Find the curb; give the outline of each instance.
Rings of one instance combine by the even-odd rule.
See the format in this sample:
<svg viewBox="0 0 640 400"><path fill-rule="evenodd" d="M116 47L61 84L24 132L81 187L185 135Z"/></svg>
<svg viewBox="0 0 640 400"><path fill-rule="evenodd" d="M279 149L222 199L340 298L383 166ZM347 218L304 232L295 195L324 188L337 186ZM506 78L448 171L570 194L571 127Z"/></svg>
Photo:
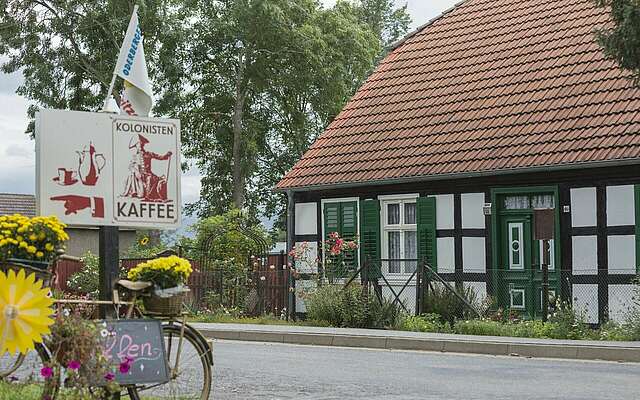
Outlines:
<svg viewBox="0 0 640 400"><path fill-rule="evenodd" d="M633 347L608 343L604 345L582 344L578 341L574 344L563 344L536 342L521 342L515 343L486 339L417 338L412 337L360 335L325 333L286 332L280 332L261 330L231 330L212 327L202 328L198 329L206 338L213 339L264 342L294 344L378 349L430 351L505 356L514 356L538 358L553 358L577 360L591 360L625 362L640 362L640 347Z"/></svg>

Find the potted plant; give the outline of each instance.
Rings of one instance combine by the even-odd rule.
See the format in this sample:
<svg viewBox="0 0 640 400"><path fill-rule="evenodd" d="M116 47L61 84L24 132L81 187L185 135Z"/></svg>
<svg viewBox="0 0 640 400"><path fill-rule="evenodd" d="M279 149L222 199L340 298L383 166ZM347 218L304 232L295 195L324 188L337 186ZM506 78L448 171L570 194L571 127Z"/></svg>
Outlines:
<svg viewBox="0 0 640 400"><path fill-rule="evenodd" d="M127 277L133 281L143 281L153 283L153 289L150 296L143 298L145 309L149 312L167 315L176 315L180 313L182 309L182 304L186 294L189 290L186 286L187 281L192 271L192 267L188 260L174 255L166 257L162 257L146 261L139 264L128 272Z"/></svg>
<svg viewBox="0 0 640 400"><path fill-rule="evenodd" d="M41 216L31 218L18 214L13 215L0 216L0 266L3 270L10 269L26 269L28 273L35 272L37 277L46 281L50 275L48 269L50 265L56 258L59 252L64 249L64 244L70 238L64 230L67 227L54 216L45 217Z"/></svg>

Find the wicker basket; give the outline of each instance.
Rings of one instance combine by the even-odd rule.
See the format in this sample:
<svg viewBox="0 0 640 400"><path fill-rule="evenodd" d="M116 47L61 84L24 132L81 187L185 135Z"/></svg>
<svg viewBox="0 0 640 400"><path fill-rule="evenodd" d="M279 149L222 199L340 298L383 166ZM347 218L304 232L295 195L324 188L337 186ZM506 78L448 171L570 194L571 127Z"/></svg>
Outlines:
<svg viewBox="0 0 640 400"><path fill-rule="evenodd" d="M14 259L10 259L4 262L0 262L0 271L7 272L12 269L16 273L18 273L20 269L24 269L27 276L33 273L35 273L37 280L43 280L43 286L49 286L50 284L52 274L48 269L50 265L49 263L29 260Z"/></svg>
<svg viewBox="0 0 640 400"><path fill-rule="evenodd" d="M178 315L182 312L183 305L186 295L186 293L177 294L170 297L160 297L152 293L150 296L142 298L145 309L145 311L153 314L157 314L169 316Z"/></svg>

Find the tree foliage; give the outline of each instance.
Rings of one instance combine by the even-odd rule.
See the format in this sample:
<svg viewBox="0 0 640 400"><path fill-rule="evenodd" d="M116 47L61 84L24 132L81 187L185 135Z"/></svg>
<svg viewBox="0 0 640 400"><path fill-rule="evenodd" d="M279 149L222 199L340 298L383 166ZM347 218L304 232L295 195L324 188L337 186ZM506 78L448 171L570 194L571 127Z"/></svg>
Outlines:
<svg viewBox="0 0 640 400"><path fill-rule="evenodd" d="M100 0L89 2L78 0L0 0L0 53L7 61L1 66L4 72L22 71L25 79L17 92L37 105L28 110L32 118L37 107L97 111L104 98L133 6L138 3L148 67L156 96L155 115L181 118L183 151L187 159L193 160L203 175L200 200L187 209L203 217L220 214L234 207L247 210L252 214L276 215L283 211L283 199L272 192L273 186L294 164L364 80L387 46L405 33L409 22L406 6L396 8L393 0L339 0L332 8L323 8L317 0ZM123 84L119 79L115 95Z"/></svg>
<svg viewBox="0 0 640 400"><path fill-rule="evenodd" d="M0 54L6 58L0 69L6 73L21 71L24 76L24 83L19 86L17 93L37 104L29 109L29 115L32 119L37 107L94 111L99 109L106 94L116 60L133 8L133 3L126 0L101 0L89 2L80 0L0 0ZM145 48L151 76L157 74L156 65L160 49L177 45L167 26L172 26L170 7L167 1L148 1L140 4L139 12L142 29L146 35ZM33 136L33 121L26 130ZM114 94L121 88L123 82L119 81Z"/></svg>
<svg viewBox="0 0 640 400"><path fill-rule="evenodd" d="M611 57L617 61L620 67L631 72L636 84L640 84L640 2L637 0L594 0L599 7L609 7L613 23L611 27L600 29L597 32L598 41L603 48L607 56Z"/></svg>

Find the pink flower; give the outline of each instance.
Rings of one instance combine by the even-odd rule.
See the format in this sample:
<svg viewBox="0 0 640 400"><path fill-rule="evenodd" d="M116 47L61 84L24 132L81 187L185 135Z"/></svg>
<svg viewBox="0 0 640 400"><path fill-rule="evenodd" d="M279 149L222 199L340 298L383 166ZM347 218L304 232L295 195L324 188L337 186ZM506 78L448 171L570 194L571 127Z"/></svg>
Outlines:
<svg viewBox="0 0 640 400"><path fill-rule="evenodd" d="M126 358L125 356L125 360L120 363L119 368L120 373L124 374L128 373L134 360L133 358L127 356Z"/></svg>
<svg viewBox="0 0 640 400"><path fill-rule="evenodd" d="M130 368L130 364L126 362L121 362L119 366L119 371L120 373L125 374L129 372Z"/></svg>
<svg viewBox="0 0 640 400"><path fill-rule="evenodd" d="M339 238L337 240L336 238L335 246L336 246L341 248L343 246L344 242L344 240Z"/></svg>
<svg viewBox="0 0 640 400"><path fill-rule="evenodd" d="M113 372L109 372L104 376L105 380L109 381L113 381L115 378L115 374Z"/></svg>
<svg viewBox="0 0 640 400"><path fill-rule="evenodd" d="M288 254L290 258L291 257L294 258L296 257L296 249L294 248L290 250Z"/></svg>
<svg viewBox="0 0 640 400"><path fill-rule="evenodd" d="M41 367L40 373L43 378L48 379L53 375L53 369L50 367L46 366L42 368Z"/></svg>
<svg viewBox="0 0 640 400"><path fill-rule="evenodd" d="M353 241L351 241L347 243L347 246L351 249L353 250L357 248L357 243Z"/></svg>
<svg viewBox="0 0 640 400"><path fill-rule="evenodd" d="M77 370L79 369L81 365L80 361L76 360L72 360L67 364L67 368L73 370Z"/></svg>
<svg viewBox="0 0 640 400"><path fill-rule="evenodd" d="M329 238L332 239L338 239L339 237L339 236L338 232L332 232L329 234Z"/></svg>

